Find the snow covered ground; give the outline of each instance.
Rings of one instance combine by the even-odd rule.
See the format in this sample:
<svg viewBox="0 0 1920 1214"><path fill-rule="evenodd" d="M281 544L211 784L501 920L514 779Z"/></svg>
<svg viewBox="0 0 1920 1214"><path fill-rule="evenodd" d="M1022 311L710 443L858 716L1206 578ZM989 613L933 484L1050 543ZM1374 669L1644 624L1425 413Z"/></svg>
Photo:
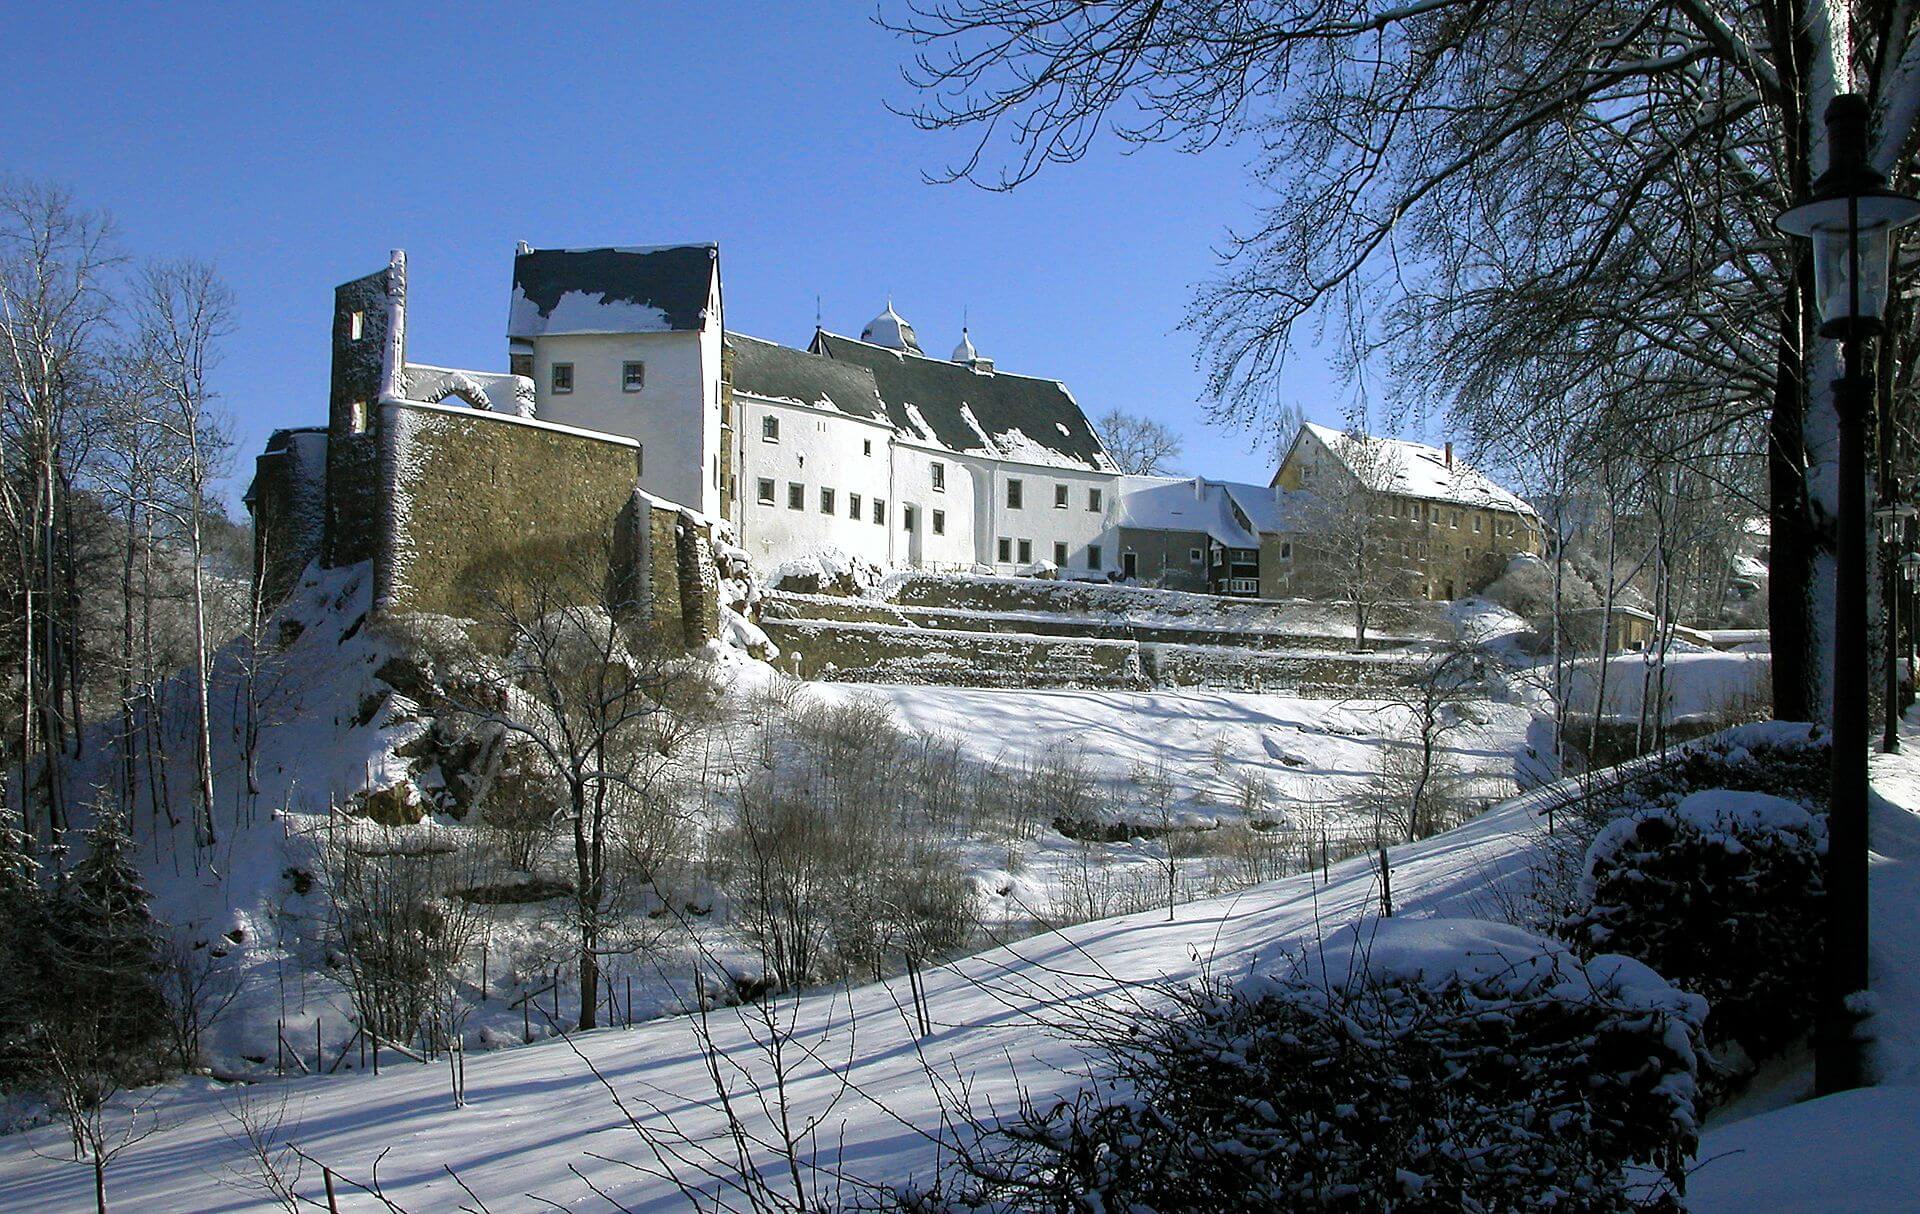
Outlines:
<svg viewBox="0 0 1920 1214"><path fill-rule="evenodd" d="M1872 931L1872 1064L1882 1086L1799 1103L1749 1116L1710 1120L1699 1151L1700 1164L1688 1187L1693 1214L1720 1214L1764 1210L1781 1214L1861 1214L1920 1209L1920 759L1910 741L1906 754L1874 756L1872 770L1870 908ZM1810 1077L1803 1073L1780 1085L1793 1095L1810 1091Z"/></svg>
<svg viewBox="0 0 1920 1214"><path fill-rule="evenodd" d="M811 1138L821 1158L865 1179L898 1180L934 1166L947 1093L964 1080L974 1109L1008 1108L1022 1090L1042 1094L1076 1088L1086 1060L1055 1028L1087 1003L1159 978L1190 979L1207 966L1230 973L1289 952L1375 908L1379 879L1368 860L1335 864L1328 886L1302 875L1179 908L1093 922L1024 940L923 974L931 1033L917 1040L907 979L781 1001L777 1012L799 1043L785 1087L797 1117L816 1120ZM661 1176L649 1150L587 1066L590 1059L640 1123L680 1135L731 1170L732 1150L691 1017L584 1035L571 1045L561 1040L467 1059L468 1106L453 1107L445 1067L391 1065L383 1075L297 1079L249 1088L252 1105L278 1114L280 1138L357 1181L368 1182L376 1159L386 1194L413 1211L452 1210L466 1200L448 1169L494 1209L525 1208L527 1193L570 1207L596 1208L589 1181L632 1210L683 1210L688 1200ZM249 1168L235 1117L240 1094L196 1079L167 1085L139 1113L155 1130L119 1156L107 1181L117 1206L150 1211L241 1211L273 1208L260 1192L242 1191ZM1454 832L1392 851L1394 897L1402 915L1497 917L1495 890L1521 873L1535 823L1523 799L1508 804ZM76 1209L91 1201L89 1170L61 1160L65 1144L60 1130L45 1128L0 1139L0 1210ZM735 1097L774 1078L747 1013L725 1009L710 1018L711 1032L736 1070L724 1072ZM750 1098L732 1105L758 1134L768 1134L770 1110ZM299 1188L317 1194L321 1178L309 1164ZM344 1208L374 1208L364 1196Z"/></svg>

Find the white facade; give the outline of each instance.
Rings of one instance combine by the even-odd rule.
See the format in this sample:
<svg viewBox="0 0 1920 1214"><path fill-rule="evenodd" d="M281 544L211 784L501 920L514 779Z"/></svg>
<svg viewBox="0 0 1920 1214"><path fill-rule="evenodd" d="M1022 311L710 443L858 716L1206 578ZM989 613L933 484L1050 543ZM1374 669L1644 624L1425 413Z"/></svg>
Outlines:
<svg viewBox="0 0 1920 1214"><path fill-rule="evenodd" d="M884 422L852 417L832 409L769 400L736 392L737 446L741 459L737 521L738 542L758 561L773 563L831 548L884 565L892 562L893 528L897 526L891 484L891 429Z"/></svg>
<svg viewBox="0 0 1920 1214"><path fill-rule="evenodd" d="M679 317L673 320L661 308L614 301L599 293L609 284L588 282L581 290L563 292L543 314L516 284L509 326L513 362L534 382L534 417L558 424L630 438L641 444L642 490L718 518L721 512L721 379L724 315L716 248L699 246L681 249L698 269L691 299L678 299ZM631 249L535 251L523 248L515 266L529 257L566 256L613 261L628 254L636 264L668 250ZM687 272L681 267L679 287L684 296Z"/></svg>

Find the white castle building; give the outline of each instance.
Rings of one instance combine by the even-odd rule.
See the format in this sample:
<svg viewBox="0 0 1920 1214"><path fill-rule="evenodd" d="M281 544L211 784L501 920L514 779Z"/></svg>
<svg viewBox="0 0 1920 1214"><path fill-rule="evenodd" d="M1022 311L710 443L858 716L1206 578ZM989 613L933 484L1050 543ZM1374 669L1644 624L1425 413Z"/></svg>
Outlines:
<svg viewBox="0 0 1920 1214"><path fill-rule="evenodd" d="M1296 452L1320 438L1318 427L1304 427L1271 486L1121 476L1073 394L1058 380L1007 372L979 352L964 327L949 358L930 357L892 302L854 338L818 328L804 350L727 330L719 248L711 243L647 248L534 249L522 244L515 259L508 333L513 383L531 388L533 420L634 442L642 491L731 523L738 543L766 567L832 549L886 566L1026 572L1052 564L1064 578L1141 578L1153 584L1238 595L1290 593L1294 546L1287 495L1311 490L1294 470ZM1430 472L1420 486L1394 492L1460 510L1477 530L1489 508L1528 521L1533 511L1491 482L1437 449L1396 442L1392 456ZM1509 543L1505 533L1466 554L1489 559L1538 548L1537 528ZM1415 583L1428 598L1473 592L1486 576L1470 578Z"/></svg>
<svg viewBox="0 0 1920 1214"><path fill-rule="evenodd" d="M1056 380L1002 372L978 353L964 330L950 360L925 356L910 325L889 306L854 339L819 329L805 351L726 330L717 245L519 251L508 332L513 372L532 379L537 419L630 438L641 444L643 490L734 523L739 544L763 563L834 549L884 565L991 568L1008 573L1051 562L1070 575L1103 577L1120 563L1111 539L1119 474L1069 390Z"/></svg>

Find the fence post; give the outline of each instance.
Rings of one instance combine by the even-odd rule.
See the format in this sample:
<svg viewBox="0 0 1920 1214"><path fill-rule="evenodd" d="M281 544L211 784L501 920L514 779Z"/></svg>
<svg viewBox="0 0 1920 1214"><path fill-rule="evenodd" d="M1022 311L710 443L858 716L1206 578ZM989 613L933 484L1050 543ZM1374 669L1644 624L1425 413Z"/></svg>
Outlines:
<svg viewBox="0 0 1920 1214"><path fill-rule="evenodd" d="M1393 917L1393 908L1390 884L1390 867L1386 847L1380 847L1379 852L1379 857L1382 888L1382 917Z"/></svg>
<svg viewBox="0 0 1920 1214"><path fill-rule="evenodd" d="M284 1020L276 1020L276 1075L284 1075L284 1056L285 1052L284 1031Z"/></svg>
<svg viewBox="0 0 1920 1214"><path fill-rule="evenodd" d="M330 1214L340 1214L335 1193L333 1176L329 1168L323 1167L324 1186L327 1208Z"/></svg>

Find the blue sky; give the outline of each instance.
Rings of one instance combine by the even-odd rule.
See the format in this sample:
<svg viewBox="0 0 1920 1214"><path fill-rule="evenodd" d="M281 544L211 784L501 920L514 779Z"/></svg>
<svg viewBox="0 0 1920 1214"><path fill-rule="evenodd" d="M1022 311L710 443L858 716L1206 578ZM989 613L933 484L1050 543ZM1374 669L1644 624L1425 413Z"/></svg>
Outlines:
<svg viewBox="0 0 1920 1214"><path fill-rule="evenodd" d="M1128 155L1112 144L1081 164L1054 167L1011 195L921 181L956 148L888 113L884 102L912 100L897 71L909 48L873 24L868 4L622 4L573 11L530 6L372 6L6 5L0 52L0 128L8 132L7 170L68 185L82 202L110 210L134 254L209 258L237 292L239 321L219 377L239 434L239 476L271 428L323 419L330 287L381 265L393 246L410 254L410 356L425 362L504 370L507 289L515 240L541 246L719 240L730 328L797 345L811 336L817 295L827 328L855 334L890 295L933 354L949 351L967 314L977 346L1008 370L1062 378L1091 414L1113 406L1160 418L1186 437L1183 470L1259 481L1271 474L1271 436L1218 428L1204 421L1193 335L1177 330L1194 284L1213 272L1213 248L1252 203L1236 148L1194 156L1154 147ZM1303 350L1277 394L1335 422L1345 399L1320 350Z"/></svg>

